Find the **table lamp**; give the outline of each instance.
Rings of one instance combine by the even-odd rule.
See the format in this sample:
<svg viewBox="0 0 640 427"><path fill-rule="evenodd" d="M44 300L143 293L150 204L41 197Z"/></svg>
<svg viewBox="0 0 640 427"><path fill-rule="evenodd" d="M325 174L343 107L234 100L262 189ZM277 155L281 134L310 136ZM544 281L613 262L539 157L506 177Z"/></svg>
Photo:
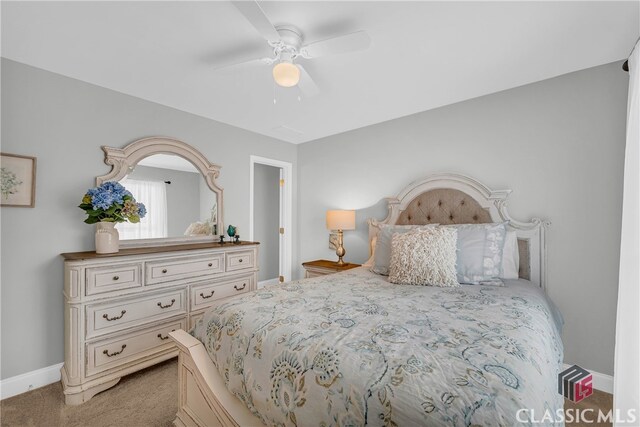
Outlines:
<svg viewBox="0 0 640 427"><path fill-rule="evenodd" d="M343 230L355 230L355 210L328 210L326 214L326 228L332 231L337 231L338 242L337 243L336 254L338 257L337 265L345 265L343 258L345 256L346 252L343 246Z"/></svg>

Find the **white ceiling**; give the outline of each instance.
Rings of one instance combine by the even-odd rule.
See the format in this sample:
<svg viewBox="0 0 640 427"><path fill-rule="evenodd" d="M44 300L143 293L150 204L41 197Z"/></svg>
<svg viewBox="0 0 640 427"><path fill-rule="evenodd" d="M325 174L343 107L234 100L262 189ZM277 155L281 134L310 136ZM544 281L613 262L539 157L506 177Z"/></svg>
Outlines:
<svg viewBox="0 0 640 427"><path fill-rule="evenodd" d="M311 140L625 58L639 36L639 2L619 2L262 2L265 13L276 24L293 24L303 31L306 43L359 30L368 30L373 47L364 52L301 61L323 91L318 96L297 101L298 89L276 88L275 94L269 66L214 71L214 67L237 60L264 56L270 52L264 41L230 2L2 2L2 55L7 58L294 143Z"/></svg>
<svg viewBox="0 0 640 427"><path fill-rule="evenodd" d="M177 155L159 154L154 154L139 161L138 165L150 167L174 170L197 173L200 173L194 165L189 161Z"/></svg>

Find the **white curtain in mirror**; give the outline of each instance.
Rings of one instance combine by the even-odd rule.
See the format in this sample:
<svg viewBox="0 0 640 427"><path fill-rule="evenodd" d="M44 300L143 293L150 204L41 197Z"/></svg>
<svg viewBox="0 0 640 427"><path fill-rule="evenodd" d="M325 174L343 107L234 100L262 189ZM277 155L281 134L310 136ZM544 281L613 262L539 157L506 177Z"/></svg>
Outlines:
<svg viewBox="0 0 640 427"><path fill-rule="evenodd" d="M147 209L147 213L145 217L141 219L140 223L134 224L126 222L118 224L117 228L120 234L120 239L133 239L164 238L168 237L167 199L166 188L166 184L161 181L144 181L124 178L120 182L126 189L132 193L136 201L143 203Z"/></svg>

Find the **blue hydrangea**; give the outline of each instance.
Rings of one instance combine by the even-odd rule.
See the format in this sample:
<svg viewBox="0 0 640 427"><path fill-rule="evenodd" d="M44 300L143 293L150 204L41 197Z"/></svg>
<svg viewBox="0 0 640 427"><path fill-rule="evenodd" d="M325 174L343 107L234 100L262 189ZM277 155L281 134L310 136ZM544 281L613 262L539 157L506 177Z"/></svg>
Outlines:
<svg viewBox="0 0 640 427"><path fill-rule="evenodd" d="M106 210L110 208L114 203L123 204L125 195L132 197L130 192L117 182L110 181L102 184L101 186L88 190L87 193L91 197L91 201L94 209L101 209Z"/></svg>
<svg viewBox="0 0 640 427"><path fill-rule="evenodd" d="M138 209L138 214L140 218L146 217L145 216L147 212L145 205L142 203L137 203Z"/></svg>
<svg viewBox="0 0 640 427"><path fill-rule="evenodd" d="M85 219L85 223L94 224L101 221L122 222L137 222L148 213L144 204L137 202L131 193L123 187L120 183L111 181L102 184L101 186L87 190L79 206L82 209L88 214L88 218Z"/></svg>

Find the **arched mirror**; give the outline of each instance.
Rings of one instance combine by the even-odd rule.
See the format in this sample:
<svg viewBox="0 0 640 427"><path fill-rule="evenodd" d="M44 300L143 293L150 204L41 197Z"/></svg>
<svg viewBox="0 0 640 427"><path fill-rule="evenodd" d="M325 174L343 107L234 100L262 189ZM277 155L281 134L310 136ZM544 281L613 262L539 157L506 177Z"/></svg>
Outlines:
<svg viewBox="0 0 640 427"><path fill-rule="evenodd" d="M215 179L219 176L220 166L209 162L198 150L179 140L160 137L152 137L136 141L123 148L102 147L105 153L105 163L112 166L112 170L107 174L96 178L96 185L109 181L118 181L133 194L137 201L144 203L147 209L147 215L137 224L121 223L117 225L120 236L121 246L130 247L153 244L172 244L209 241L215 240L215 236L223 233L223 190L217 185Z"/></svg>

